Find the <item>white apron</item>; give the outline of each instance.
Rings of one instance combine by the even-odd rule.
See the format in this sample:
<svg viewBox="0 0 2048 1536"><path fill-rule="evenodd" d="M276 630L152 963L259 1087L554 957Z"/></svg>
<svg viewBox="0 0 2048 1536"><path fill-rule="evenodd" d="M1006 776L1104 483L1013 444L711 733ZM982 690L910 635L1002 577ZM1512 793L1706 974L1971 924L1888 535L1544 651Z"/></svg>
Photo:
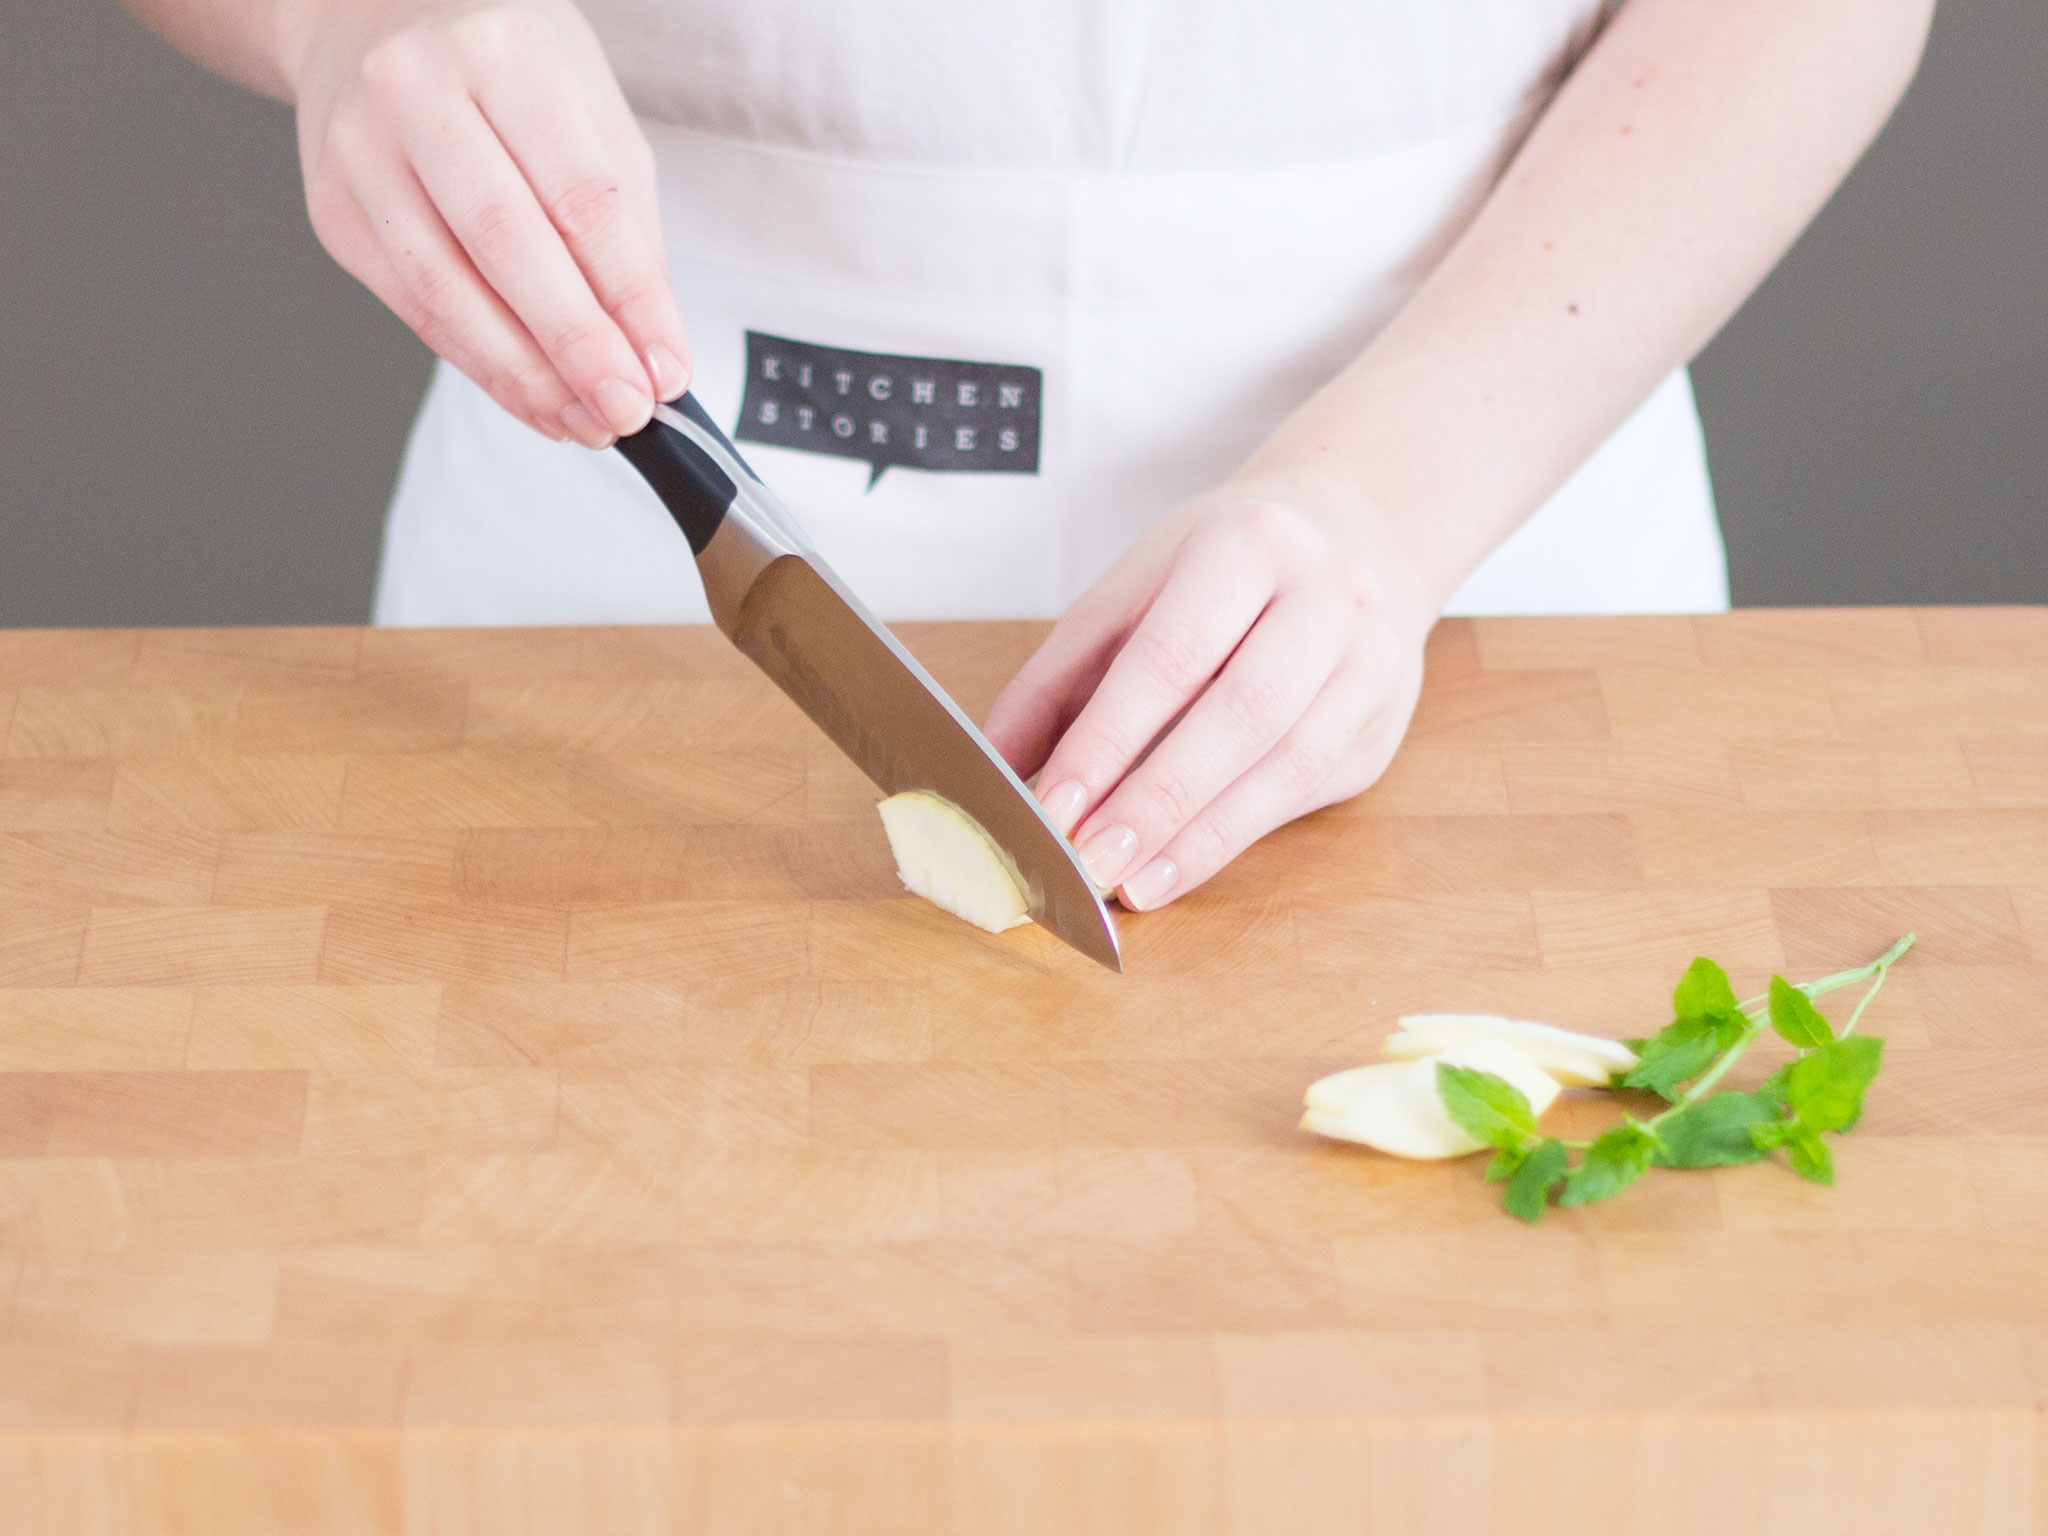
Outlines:
<svg viewBox="0 0 2048 1536"><path fill-rule="evenodd" d="M1165 12L1145 0L985 0L969 8L914 0L591 0L590 9L657 153L670 272L695 351L695 391L854 589L886 618L1052 617L1063 611L1151 522L1221 479L1384 324L1461 230L1605 13L1600 0L1210 0ZM411 437L387 529L376 621L407 625L689 622L708 618L686 541L622 457L541 440L442 364ZM1453 613L1675 612L1726 608L1725 565L1689 383L1677 372L1455 594ZM750 395L747 334L880 356L841 384L846 407L821 406L799 446L771 344L756 339ZM943 388L996 364L1036 386L931 421L932 451L909 449L921 359ZM1035 472L1018 472L988 445L1028 405L1037 441ZM979 454L946 456L963 421Z"/></svg>

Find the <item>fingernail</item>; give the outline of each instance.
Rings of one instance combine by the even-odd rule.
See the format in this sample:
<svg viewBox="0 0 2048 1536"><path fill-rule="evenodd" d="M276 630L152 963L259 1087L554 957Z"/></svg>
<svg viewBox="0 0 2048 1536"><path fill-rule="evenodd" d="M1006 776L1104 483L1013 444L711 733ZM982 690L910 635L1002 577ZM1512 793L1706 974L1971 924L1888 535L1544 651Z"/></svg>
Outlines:
<svg viewBox="0 0 2048 1536"><path fill-rule="evenodd" d="M1065 780L1041 797L1041 804L1047 818L1063 836L1070 833L1086 805L1086 791L1077 781Z"/></svg>
<svg viewBox="0 0 2048 1536"><path fill-rule="evenodd" d="M1090 878L1098 888L1107 889L1114 887L1138 851L1138 838L1132 830L1120 825L1112 825L1097 832L1077 851Z"/></svg>
<svg viewBox="0 0 2048 1536"><path fill-rule="evenodd" d="M1175 863L1165 858L1156 858L1146 865L1134 876L1124 883L1119 893L1120 899L1124 904L1140 911L1151 909L1169 895L1178 881L1180 873Z"/></svg>
<svg viewBox="0 0 2048 1536"><path fill-rule="evenodd" d="M651 377L656 387L659 400L669 401L678 397L688 388L689 378L678 357L666 346L656 345L648 350L646 357Z"/></svg>
<svg viewBox="0 0 2048 1536"><path fill-rule="evenodd" d="M596 400L603 417L615 434L624 436L636 433L646 426L651 416L652 403L644 392L617 378L607 378L596 389Z"/></svg>
<svg viewBox="0 0 2048 1536"><path fill-rule="evenodd" d="M570 435L584 446L594 449L602 449L610 445L614 435L604 426L579 402L572 402L561 411L561 418Z"/></svg>

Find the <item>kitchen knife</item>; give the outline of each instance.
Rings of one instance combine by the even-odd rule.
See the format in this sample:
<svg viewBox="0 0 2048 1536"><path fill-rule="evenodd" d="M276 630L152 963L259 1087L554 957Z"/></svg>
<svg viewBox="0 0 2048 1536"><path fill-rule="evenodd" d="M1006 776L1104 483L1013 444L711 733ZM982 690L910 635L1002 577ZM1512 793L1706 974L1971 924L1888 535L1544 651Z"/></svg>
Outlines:
<svg viewBox="0 0 2048 1536"><path fill-rule="evenodd" d="M958 706L831 570L797 524L691 394L670 405L659 405L647 427L616 445L657 493L690 542L716 625L886 793L932 790L966 810L1013 860L1024 883L1030 917L1084 954L1120 972L1119 941L1110 915L1067 841L1047 820L1039 803Z"/></svg>

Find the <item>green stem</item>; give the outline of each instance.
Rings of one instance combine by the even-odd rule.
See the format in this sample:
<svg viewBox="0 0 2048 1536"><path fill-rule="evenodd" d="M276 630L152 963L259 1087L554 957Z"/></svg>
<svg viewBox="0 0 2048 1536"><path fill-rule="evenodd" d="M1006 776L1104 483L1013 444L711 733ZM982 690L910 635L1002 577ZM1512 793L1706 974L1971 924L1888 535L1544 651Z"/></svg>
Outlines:
<svg viewBox="0 0 2048 1536"><path fill-rule="evenodd" d="M1768 995L1739 1006L1749 1023L1741 1034L1702 1077L1698 1078L1670 1107L1644 1124L1653 1134L1662 1123L1686 1109L1713 1090L1760 1033L1768 1020ZM1871 987L1863 995L1837 1038L1846 1038L1886 978L1889 968L1915 944L1918 934L1909 932L1875 962L1798 986L1812 1000L1833 990L1873 978Z"/></svg>
<svg viewBox="0 0 2048 1536"><path fill-rule="evenodd" d="M1814 999L1845 986L1854 985L1874 975L1881 975L1917 942L1917 933L1909 933L1894 944L1883 956L1865 965L1833 974L1811 982L1796 984L1799 991ZM1763 994L1739 1004L1739 1010L1748 1016L1768 1003L1768 994Z"/></svg>
<svg viewBox="0 0 2048 1536"><path fill-rule="evenodd" d="M1741 1035L1681 1097L1656 1116L1640 1124L1653 1135L1661 1125L1709 1094L1728 1072L1768 1023L1768 995L1739 1006L1748 1023ZM1847 1038L1885 979L1889 970L1916 942L1917 935L1909 932L1882 956L1866 965L1798 985L1811 999L1870 978L1873 983L1860 1000L1837 1038ZM1558 1138L1565 1148L1583 1152L1591 1147L1592 1141ZM1524 1146L1525 1152L1543 1139L1539 1134L1530 1136Z"/></svg>
<svg viewBox="0 0 2048 1536"><path fill-rule="evenodd" d="M1853 1033L1864 1011L1883 984L1884 976L1882 972L1858 1001L1836 1038L1841 1039L1846 1038Z"/></svg>
<svg viewBox="0 0 2048 1536"><path fill-rule="evenodd" d="M1875 963L1875 975L1870 986L1859 1000L1837 1038L1846 1038L1853 1032L1863 1013L1887 979L1889 967L1899 959L1917 940L1917 933L1910 932Z"/></svg>
<svg viewBox="0 0 2048 1536"><path fill-rule="evenodd" d="M1764 1018L1751 1017L1750 1022L1743 1032L1707 1073L1700 1077L1674 1104L1647 1123L1651 1130L1668 1118L1691 1105L1710 1091L1732 1067L1764 1027Z"/></svg>

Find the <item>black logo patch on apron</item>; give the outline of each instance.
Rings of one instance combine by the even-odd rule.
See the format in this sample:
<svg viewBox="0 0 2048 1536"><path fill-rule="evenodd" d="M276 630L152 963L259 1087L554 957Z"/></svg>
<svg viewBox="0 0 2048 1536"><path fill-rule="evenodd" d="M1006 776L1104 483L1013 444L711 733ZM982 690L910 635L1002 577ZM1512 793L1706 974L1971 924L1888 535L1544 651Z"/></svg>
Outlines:
<svg viewBox="0 0 2048 1536"><path fill-rule="evenodd" d="M870 465L869 490L890 466L959 473L1038 473L1043 372L1036 367L881 354L829 347L747 331L747 380L735 439L860 460Z"/></svg>

